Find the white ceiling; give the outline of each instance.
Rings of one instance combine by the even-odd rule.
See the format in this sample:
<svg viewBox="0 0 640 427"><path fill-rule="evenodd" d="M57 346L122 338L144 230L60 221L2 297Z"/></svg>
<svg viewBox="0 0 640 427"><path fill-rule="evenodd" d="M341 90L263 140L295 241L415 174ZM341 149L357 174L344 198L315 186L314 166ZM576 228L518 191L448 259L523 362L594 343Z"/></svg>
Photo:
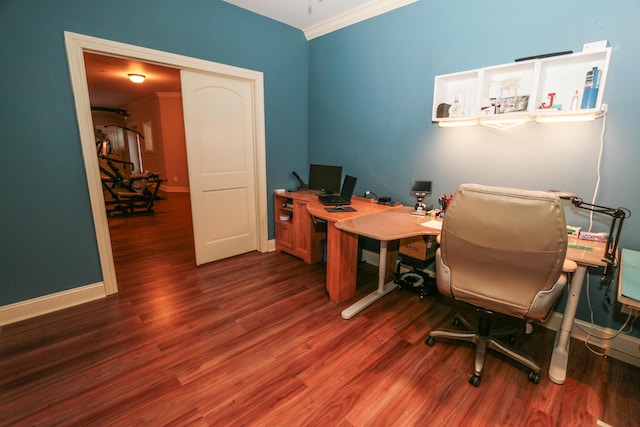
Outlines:
<svg viewBox="0 0 640 427"><path fill-rule="evenodd" d="M409 4L419 0L223 0L226 2L286 24L299 29L303 31L308 39L320 36L344 27Z"/></svg>
<svg viewBox="0 0 640 427"><path fill-rule="evenodd" d="M302 30L306 29L368 3L375 3L379 1L375 0L223 0L227 2Z"/></svg>

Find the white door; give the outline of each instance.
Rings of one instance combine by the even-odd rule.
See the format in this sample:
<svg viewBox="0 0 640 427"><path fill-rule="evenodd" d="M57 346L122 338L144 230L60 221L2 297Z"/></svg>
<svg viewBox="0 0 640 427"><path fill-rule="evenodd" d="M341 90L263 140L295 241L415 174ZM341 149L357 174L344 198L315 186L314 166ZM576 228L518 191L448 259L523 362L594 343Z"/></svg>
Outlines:
<svg viewBox="0 0 640 427"><path fill-rule="evenodd" d="M256 200L254 130L255 124L252 85L249 81L196 72L181 70L183 104L195 248L197 265L255 250L258 246L256 226Z"/></svg>

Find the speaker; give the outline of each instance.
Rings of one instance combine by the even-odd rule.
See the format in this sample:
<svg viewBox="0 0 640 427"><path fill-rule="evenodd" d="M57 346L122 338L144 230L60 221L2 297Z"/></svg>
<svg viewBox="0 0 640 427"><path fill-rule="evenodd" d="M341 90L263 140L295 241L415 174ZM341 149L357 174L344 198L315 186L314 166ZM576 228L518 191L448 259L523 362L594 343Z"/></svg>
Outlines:
<svg viewBox="0 0 640 427"><path fill-rule="evenodd" d="M437 118L445 118L449 117L449 109L451 105L446 103L442 103L438 105L436 114Z"/></svg>

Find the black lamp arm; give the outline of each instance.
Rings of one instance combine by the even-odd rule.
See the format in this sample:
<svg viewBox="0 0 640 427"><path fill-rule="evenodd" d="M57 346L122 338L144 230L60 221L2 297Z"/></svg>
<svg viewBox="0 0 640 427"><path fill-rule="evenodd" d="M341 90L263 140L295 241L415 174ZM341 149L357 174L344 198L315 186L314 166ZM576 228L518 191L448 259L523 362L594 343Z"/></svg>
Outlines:
<svg viewBox="0 0 640 427"><path fill-rule="evenodd" d="M605 253L606 261L611 264L615 264L615 257L619 241L620 234L625 217L626 218L630 216L628 209L620 207L616 208L612 208L585 202L580 197L571 197L571 203L577 208L591 211L596 213L605 214L612 217L610 231L607 237L607 249Z"/></svg>

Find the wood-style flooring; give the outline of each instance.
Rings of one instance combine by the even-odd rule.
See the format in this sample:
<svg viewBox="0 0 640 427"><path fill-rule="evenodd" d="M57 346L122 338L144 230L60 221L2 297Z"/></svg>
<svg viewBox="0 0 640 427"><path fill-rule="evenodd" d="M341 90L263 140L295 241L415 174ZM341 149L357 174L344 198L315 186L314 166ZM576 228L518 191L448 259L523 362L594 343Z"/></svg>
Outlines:
<svg viewBox="0 0 640 427"><path fill-rule="evenodd" d="M613 359L604 359L588 351L582 342L572 340L567 379L563 386L552 383L546 376L554 334L543 328L516 342L544 364L540 385L529 383L526 370L490 353L480 387L466 383L474 362L472 346L441 341L431 348L422 343L431 328L448 323L457 306L444 296L429 296L423 301L408 291L394 292L353 318L344 321L339 314L351 301L338 305L330 303L324 287L324 264L308 265L287 254L254 252L195 268L188 196L174 193L157 203L155 215L109 219L120 292L110 297L0 328L0 426L186 426L595 426L598 419L615 427L640 426L640 369ZM359 272L359 297L376 287L375 269L362 267Z"/></svg>

